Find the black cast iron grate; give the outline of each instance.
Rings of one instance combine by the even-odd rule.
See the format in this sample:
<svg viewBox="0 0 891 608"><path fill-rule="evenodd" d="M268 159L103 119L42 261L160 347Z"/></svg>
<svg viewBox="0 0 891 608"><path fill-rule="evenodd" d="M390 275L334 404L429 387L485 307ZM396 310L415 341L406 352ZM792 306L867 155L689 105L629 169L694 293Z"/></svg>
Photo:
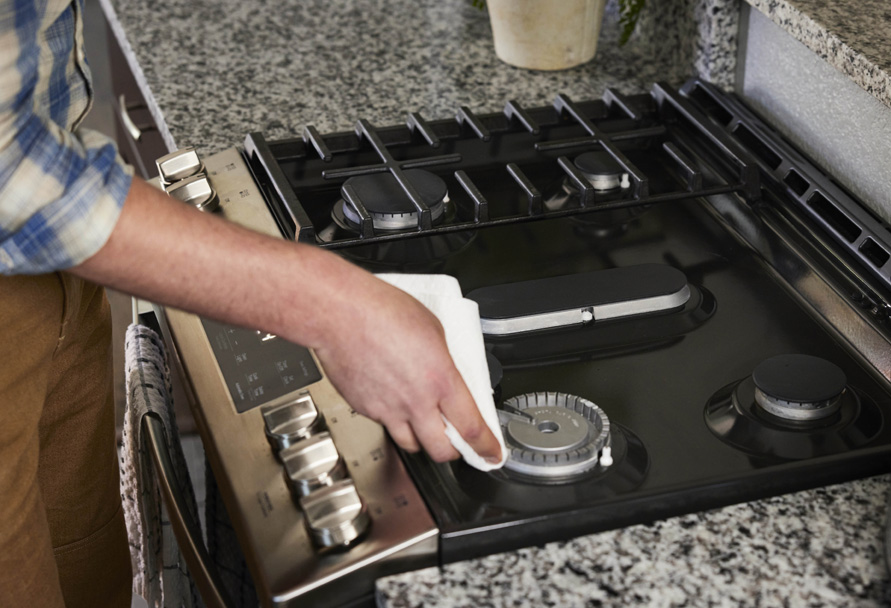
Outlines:
<svg viewBox="0 0 891 608"><path fill-rule="evenodd" d="M751 201L760 197L759 167L755 159L683 94L662 83L654 85L650 95L627 97L613 90L606 90L602 101L577 103L559 94L551 107L527 109L510 100L502 113L479 115L462 106L454 119L428 122L418 113L409 114L405 126L376 128L367 120L359 119L354 133L336 133L324 136L309 125L300 139L267 142L259 132L248 135L244 149L256 178L266 192L272 210L287 237L331 248L338 248L580 214L604 212L734 192ZM417 211L417 226L405 231L376 230L367 209L346 180L352 176L391 172ZM405 174L406 169L428 168L450 178L461 191L464 212L447 222L434 224L430 209ZM601 197L569 156L587 151L605 151L628 177L629 187L618 196ZM355 209L360 221L356 231L322 239L319 232L329 212L317 198L318 190L331 191L330 202L340 196ZM578 192L578 203L567 208L548 209L544 193L553 179L552 172L541 178L543 164L568 180ZM501 166L499 180L509 175L509 189L517 189L523 205L492 205L491 196L503 196L504 181L495 189L485 176L474 176L483 165L492 174L491 163ZM632 151L640 157L641 147L663 159L659 167L673 176L654 189L652 175L630 156Z"/></svg>

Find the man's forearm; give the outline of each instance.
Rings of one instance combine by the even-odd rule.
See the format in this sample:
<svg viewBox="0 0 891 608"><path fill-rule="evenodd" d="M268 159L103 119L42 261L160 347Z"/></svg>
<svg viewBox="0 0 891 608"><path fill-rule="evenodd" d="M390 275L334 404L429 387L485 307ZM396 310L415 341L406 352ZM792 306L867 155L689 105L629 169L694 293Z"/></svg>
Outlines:
<svg viewBox="0 0 891 608"><path fill-rule="evenodd" d="M323 331L321 315L314 314L324 309L324 291L342 282L346 284L359 270L332 255L313 247L290 243L258 234L215 217L209 216L173 199L139 179L134 180L120 219L108 242L96 255L70 271L76 275L155 302L184 309L226 322L274 332L311 347L316 346ZM328 279L310 289L304 287L321 277ZM288 308L275 305L282 301L290 301ZM270 306L257 306L262 301L270 302Z"/></svg>
<svg viewBox="0 0 891 608"><path fill-rule="evenodd" d="M94 256L71 271L81 277L160 303L226 322L271 332L314 349L330 379L354 409L384 424L398 444L411 452L423 447L436 461L458 457L444 434L444 415L477 452L495 462L501 462L501 447L484 423L448 352L442 327L434 316L416 300L327 251L261 235L177 202L139 179L134 179L120 218L108 242Z"/></svg>

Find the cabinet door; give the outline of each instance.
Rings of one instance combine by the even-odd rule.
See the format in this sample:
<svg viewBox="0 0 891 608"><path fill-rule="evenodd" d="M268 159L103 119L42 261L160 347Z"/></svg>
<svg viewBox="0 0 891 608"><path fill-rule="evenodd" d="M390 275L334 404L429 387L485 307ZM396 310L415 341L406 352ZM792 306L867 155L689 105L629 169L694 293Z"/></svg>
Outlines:
<svg viewBox="0 0 891 608"><path fill-rule="evenodd" d="M112 85L114 96L116 140L121 154L126 161L134 166L137 173L147 179L154 177L158 174L155 159L169 153L131 69L114 34L109 27L108 34L108 48Z"/></svg>

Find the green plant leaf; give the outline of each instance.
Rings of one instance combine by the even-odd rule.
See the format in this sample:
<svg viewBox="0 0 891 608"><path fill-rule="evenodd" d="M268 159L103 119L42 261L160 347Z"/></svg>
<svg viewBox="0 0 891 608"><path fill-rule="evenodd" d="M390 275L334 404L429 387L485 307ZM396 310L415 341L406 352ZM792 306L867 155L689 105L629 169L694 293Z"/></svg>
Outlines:
<svg viewBox="0 0 891 608"><path fill-rule="evenodd" d="M486 6L486 1L484 0L471 0L472 5L478 9L481 10L485 10Z"/></svg>
<svg viewBox="0 0 891 608"><path fill-rule="evenodd" d="M637 24L641 12L645 5L646 0L619 0L620 16L619 23L620 29L619 46L624 46L629 40Z"/></svg>

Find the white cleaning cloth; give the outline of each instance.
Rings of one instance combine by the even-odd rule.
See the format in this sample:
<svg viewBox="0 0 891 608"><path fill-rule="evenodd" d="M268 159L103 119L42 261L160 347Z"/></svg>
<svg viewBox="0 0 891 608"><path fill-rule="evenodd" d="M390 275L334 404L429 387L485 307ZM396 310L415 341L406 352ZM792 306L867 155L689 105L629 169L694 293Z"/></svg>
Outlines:
<svg viewBox="0 0 891 608"><path fill-rule="evenodd" d="M406 292L422 303L437 317L444 328L448 349L484 420L501 445L502 457L499 463L493 464L480 457L459 434L452 424L443 416L446 436L468 464L483 471L500 468L508 457L495 407L484 346L477 303L463 298L458 280L447 275L389 273L376 275L381 279Z"/></svg>

